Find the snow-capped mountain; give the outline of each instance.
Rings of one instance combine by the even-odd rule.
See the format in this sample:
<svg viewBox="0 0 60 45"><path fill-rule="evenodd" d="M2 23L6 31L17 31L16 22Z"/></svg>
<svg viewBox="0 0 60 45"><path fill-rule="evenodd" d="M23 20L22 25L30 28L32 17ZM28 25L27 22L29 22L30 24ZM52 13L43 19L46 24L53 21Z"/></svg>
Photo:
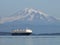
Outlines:
<svg viewBox="0 0 60 45"><path fill-rule="evenodd" d="M26 8L26 9L21 10L17 12L14 14L12 15L7 17L0 18L0 31L5 31L6 32L6 31L11 31L11 30L21 29L21 28L25 29L27 27L33 30L33 32L35 32L38 33L39 32L39 33L42 33L42 32L45 33L45 32L48 32L49 33L49 32L59 32L60 29L60 27L58 26L59 28L57 28L55 26L54 24L58 24L59 25L60 24L60 20L58 20L58 19L52 16L50 16L44 13L45 13L37 9L33 9L33 8ZM50 31L50 30L52 30ZM59 23L59 24L58 24ZM53 25L52 24L53 24ZM44 25L45 25L45 26ZM47 26L46 26L47 25ZM52 25L52 26L51 26ZM55 28L56 28L56 29ZM58 31L57 30L58 30Z"/></svg>
<svg viewBox="0 0 60 45"><path fill-rule="evenodd" d="M34 23L54 23L58 21L57 19L44 13L39 10L31 8L27 8L23 10L21 10L12 15L8 17L1 18L0 20L0 24L6 23L9 22L17 21L17 20L25 22Z"/></svg>

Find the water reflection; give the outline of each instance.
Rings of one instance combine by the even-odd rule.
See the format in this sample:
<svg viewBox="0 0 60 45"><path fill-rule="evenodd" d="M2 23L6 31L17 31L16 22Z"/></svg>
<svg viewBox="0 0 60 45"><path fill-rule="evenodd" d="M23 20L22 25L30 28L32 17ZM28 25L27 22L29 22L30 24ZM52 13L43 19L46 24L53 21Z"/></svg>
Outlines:
<svg viewBox="0 0 60 45"><path fill-rule="evenodd" d="M32 37L29 37L25 38L25 45L33 45L33 38Z"/></svg>
<svg viewBox="0 0 60 45"><path fill-rule="evenodd" d="M60 36L0 36L0 45L60 45Z"/></svg>

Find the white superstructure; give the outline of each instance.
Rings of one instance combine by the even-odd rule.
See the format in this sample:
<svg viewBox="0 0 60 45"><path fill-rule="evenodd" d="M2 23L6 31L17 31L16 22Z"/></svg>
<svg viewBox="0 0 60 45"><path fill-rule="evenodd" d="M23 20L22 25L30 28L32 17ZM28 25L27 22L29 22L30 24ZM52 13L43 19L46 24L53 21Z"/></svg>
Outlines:
<svg viewBox="0 0 60 45"><path fill-rule="evenodd" d="M12 33L32 33L32 30L30 29L20 30L22 29L19 30L18 28L17 30L13 30Z"/></svg>

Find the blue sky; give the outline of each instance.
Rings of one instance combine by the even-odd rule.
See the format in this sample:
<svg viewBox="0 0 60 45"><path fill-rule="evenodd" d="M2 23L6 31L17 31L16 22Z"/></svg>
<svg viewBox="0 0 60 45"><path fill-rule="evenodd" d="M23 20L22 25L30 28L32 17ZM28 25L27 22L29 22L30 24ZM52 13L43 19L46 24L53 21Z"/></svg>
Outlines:
<svg viewBox="0 0 60 45"><path fill-rule="evenodd" d="M60 18L60 0L0 0L0 17L2 17L9 16L22 9L29 8L34 8L39 9L44 12L48 14L49 15L51 15L55 17Z"/></svg>

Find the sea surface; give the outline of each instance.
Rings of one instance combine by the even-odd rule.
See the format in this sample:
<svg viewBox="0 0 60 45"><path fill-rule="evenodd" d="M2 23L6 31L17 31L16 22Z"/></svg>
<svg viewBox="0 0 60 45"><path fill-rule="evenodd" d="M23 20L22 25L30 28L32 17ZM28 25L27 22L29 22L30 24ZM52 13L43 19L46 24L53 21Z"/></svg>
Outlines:
<svg viewBox="0 0 60 45"><path fill-rule="evenodd" d="M60 45L60 36L0 36L0 45Z"/></svg>

